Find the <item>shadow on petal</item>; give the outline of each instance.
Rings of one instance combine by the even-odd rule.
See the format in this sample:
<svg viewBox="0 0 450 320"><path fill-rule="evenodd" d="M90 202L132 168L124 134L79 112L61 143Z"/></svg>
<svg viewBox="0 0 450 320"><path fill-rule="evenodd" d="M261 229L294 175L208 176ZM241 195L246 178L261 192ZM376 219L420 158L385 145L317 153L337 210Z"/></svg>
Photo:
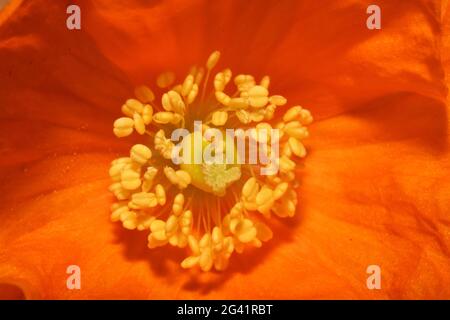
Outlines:
<svg viewBox="0 0 450 320"><path fill-rule="evenodd" d="M120 244L123 248L125 258L131 261L147 261L150 268L157 277L170 281L181 274L183 279L181 283L182 288L188 291L199 292L204 295L216 290L222 286L236 274L249 274L255 268L262 264L276 254L277 247L283 244L293 241L295 232L302 220L301 213L305 203L299 194L300 202L297 208L297 213L293 218L283 219L272 219L268 222L273 232L273 238L269 241L263 244L261 248L247 248L242 254L234 253L231 258L229 267L225 271L219 272L220 271L203 272L198 269L190 270L185 270L181 268L180 263L187 256L186 252L178 248L167 245L161 248L149 249L147 246L147 241L148 231L141 232L126 230L119 223L115 224L114 232L115 236L115 243Z"/></svg>
<svg viewBox="0 0 450 320"><path fill-rule="evenodd" d="M6 283L0 283L0 300L24 300L26 299L24 291L18 286L14 284Z"/></svg>

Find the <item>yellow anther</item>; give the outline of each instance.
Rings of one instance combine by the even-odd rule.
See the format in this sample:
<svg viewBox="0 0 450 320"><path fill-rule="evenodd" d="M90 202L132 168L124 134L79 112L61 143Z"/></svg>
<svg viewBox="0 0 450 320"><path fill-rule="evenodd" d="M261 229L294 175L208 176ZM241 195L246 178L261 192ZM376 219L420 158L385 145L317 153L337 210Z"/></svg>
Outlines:
<svg viewBox="0 0 450 320"><path fill-rule="evenodd" d="M295 206L293 202L291 201L286 201L282 203L282 204L274 206L273 210L278 216L283 217L289 216L290 217L294 216L295 212Z"/></svg>
<svg viewBox="0 0 450 320"><path fill-rule="evenodd" d="M250 113L245 110L241 110L243 109L236 111L236 115L240 122L244 124L247 124L251 122L251 120Z"/></svg>
<svg viewBox="0 0 450 320"><path fill-rule="evenodd" d="M277 200L284 196L284 195L288 189L289 185L287 182L285 182L278 184L275 188L273 194L274 199Z"/></svg>
<svg viewBox="0 0 450 320"><path fill-rule="evenodd" d="M313 118L308 110L304 109L300 106L296 106L289 109L284 116L283 119L286 122L296 120L298 120L301 124L306 125L310 124L313 120Z"/></svg>
<svg viewBox="0 0 450 320"><path fill-rule="evenodd" d="M125 210L121 212L120 217L119 215L119 219L123 222L130 219L131 218L135 217L135 212L132 212L134 211L128 209L128 210L125 211Z"/></svg>
<svg viewBox="0 0 450 320"><path fill-rule="evenodd" d="M296 208L297 202L297 195L294 190L289 190L286 195L275 203L272 209L274 213L281 217L287 217L287 216L291 217L295 215Z"/></svg>
<svg viewBox="0 0 450 320"><path fill-rule="evenodd" d="M137 132L142 135L145 133L145 124L143 119L141 115L137 113L136 112L133 116L134 124L134 128L135 126L136 132Z"/></svg>
<svg viewBox="0 0 450 320"><path fill-rule="evenodd" d="M158 112L153 115L153 121L160 124L166 124L170 123L175 124L179 122L183 118L178 114L174 114L176 113L165 111L167 112Z"/></svg>
<svg viewBox="0 0 450 320"><path fill-rule="evenodd" d="M269 202L274 201L274 194L273 190L266 186L263 186L256 196L256 200L255 198L256 204L258 206L262 206L268 203Z"/></svg>
<svg viewBox="0 0 450 320"><path fill-rule="evenodd" d="M120 217L122 213L130 211L129 210L129 208L124 204L116 203L111 206L111 212L112 210L111 217L111 221L115 222L120 220Z"/></svg>
<svg viewBox="0 0 450 320"><path fill-rule="evenodd" d="M228 95L223 92L219 91L216 91L215 94L215 98L216 96L217 101L226 106L228 105L231 100L231 99Z"/></svg>
<svg viewBox="0 0 450 320"><path fill-rule="evenodd" d="M298 120L301 124L306 125L310 124L313 120L313 118L308 110L304 109L300 106L294 106L287 111L283 117L283 121L287 122L295 120Z"/></svg>
<svg viewBox="0 0 450 320"><path fill-rule="evenodd" d="M137 217L137 230L142 231L150 228L151 224L156 218L150 215L144 214L142 215Z"/></svg>
<svg viewBox="0 0 450 320"><path fill-rule="evenodd" d="M158 205L158 202L155 194L154 193L142 192L137 192L139 193L134 193L132 196L131 202L129 203L129 207L135 209L139 209L152 208Z"/></svg>
<svg viewBox="0 0 450 320"><path fill-rule="evenodd" d="M237 86L239 91L244 92L248 91L249 89L255 85L255 81L253 76L249 75L240 74L234 78L234 82L236 86Z"/></svg>
<svg viewBox="0 0 450 320"><path fill-rule="evenodd" d="M124 189L129 190L133 190L138 188L141 184L140 174L134 170L128 169L127 170L123 170L121 173L121 184Z"/></svg>
<svg viewBox="0 0 450 320"><path fill-rule="evenodd" d="M284 145L283 143L281 154L285 156L290 157L292 156L292 149L290 147L289 143L285 143Z"/></svg>
<svg viewBox="0 0 450 320"><path fill-rule="evenodd" d="M178 225L178 218L174 215L170 215L166 222L165 227L166 234L169 236L169 235L174 233L177 231Z"/></svg>
<svg viewBox="0 0 450 320"><path fill-rule="evenodd" d="M163 186L159 184L158 183L155 187L155 192L156 200L157 200L159 205L162 206L166 204L166 191L165 191Z"/></svg>
<svg viewBox="0 0 450 320"><path fill-rule="evenodd" d="M217 73L214 80L214 85L215 91L223 91L228 83L231 79L232 73L230 69L226 69L221 72Z"/></svg>
<svg viewBox="0 0 450 320"><path fill-rule="evenodd" d="M129 135L133 132L134 120L130 118L124 117L122 117L114 121L114 127L113 131L116 136L119 137L124 137Z"/></svg>
<svg viewBox="0 0 450 320"><path fill-rule="evenodd" d="M211 269L213 265L213 260L212 256L211 249L207 249L209 250L203 250L199 258L199 262L198 262L201 269L206 272L210 270L212 270Z"/></svg>
<svg viewBox="0 0 450 320"><path fill-rule="evenodd" d="M147 192L151 189L153 185L154 179L158 171L156 168L149 166L151 167L148 167L143 177L144 180L142 184L142 191Z"/></svg>
<svg viewBox="0 0 450 320"><path fill-rule="evenodd" d="M217 73L214 79L214 85L215 91L220 91L221 93L224 89L226 84L225 81L225 77L223 73L224 72L220 72L218 73Z"/></svg>
<svg viewBox="0 0 450 320"><path fill-rule="evenodd" d="M165 205L166 201L166 194L164 188L161 184L157 184L155 187L155 194L158 204L162 206Z"/></svg>
<svg viewBox="0 0 450 320"><path fill-rule="evenodd" d="M252 241L256 238L257 231L253 223L250 219L242 219L237 225L235 229L235 233L239 241L243 243L247 243Z"/></svg>
<svg viewBox="0 0 450 320"><path fill-rule="evenodd" d="M283 119L284 122L289 122L295 120L296 120L299 118L302 108L301 106L294 106L287 110L288 111L284 114Z"/></svg>
<svg viewBox="0 0 450 320"><path fill-rule="evenodd" d="M260 86L264 87L264 88L268 89L270 84L270 78L269 76L265 76L261 79L260 84Z"/></svg>
<svg viewBox="0 0 450 320"><path fill-rule="evenodd" d="M168 93L173 109L176 113L183 114L184 114L185 110L185 104L182 98L178 92L174 91L169 91Z"/></svg>
<svg viewBox="0 0 450 320"><path fill-rule="evenodd" d="M187 210L181 215L180 220L180 224L182 231L185 235L188 235L190 233L193 220L193 215L191 210Z"/></svg>
<svg viewBox="0 0 450 320"><path fill-rule="evenodd" d="M176 112L173 116L172 121L170 123L175 125L179 123L183 118L183 116L177 113Z"/></svg>
<svg viewBox="0 0 450 320"><path fill-rule="evenodd" d="M123 227L129 230L133 230L136 229L137 225L137 215L136 213L132 211L130 211L122 213L120 219L122 222Z"/></svg>
<svg viewBox="0 0 450 320"><path fill-rule="evenodd" d="M179 170L175 171L173 168L169 167L164 167L164 172L166 176L171 183L176 185L181 189L183 189L187 187L191 182L191 178L188 172L187 172L183 170Z"/></svg>
<svg viewBox="0 0 450 320"><path fill-rule="evenodd" d="M198 85L196 84L194 84L190 92L187 97L187 102L188 104L192 104L195 100L197 96L198 92Z"/></svg>
<svg viewBox="0 0 450 320"><path fill-rule="evenodd" d="M263 120L264 120L265 112L265 110L263 109L259 109L259 110L251 112L250 115L250 120L254 122L259 122Z"/></svg>
<svg viewBox="0 0 450 320"><path fill-rule="evenodd" d="M133 112L141 113L143 109L143 105L139 100L133 99L128 99L125 104L128 109Z"/></svg>
<svg viewBox="0 0 450 320"><path fill-rule="evenodd" d="M222 126L227 122L228 118L228 113L225 111L217 111L213 113L212 118L212 124L216 126Z"/></svg>
<svg viewBox="0 0 450 320"><path fill-rule="evenodd" d="M248 90L249 99L249 103L252 107L259 108L264 107L267 103L269 99L268 96L268 90L265 88L261 86L254 86Z"/></svg>
<svg viewBox="0 0 450 320"><path fill-rule="evenodd" d="M237 202L232 208L230 211L230 216L235 217L237 217L241 215L244 211L244 207L242 203L241 202ZM258 193L258 189L255 194L256 195L257 191Z"/></svg>
<svg viewBox="0 0 450 320"><path fill-rule="evenodd" d="M175 172L178 178L177 185L182 189L187 187L191 182L191 178L188 172L187 172L183 170L178 170Z"/></svg>
<svg viewBox="0 0 450 320"><path fill-rule="evenodd" d="M164 72L158 76L156 82L158 87L161 88L166 88L173 84L173 83L175 80L175 74L172 72Z"/></svg>
<svg viewBox="0 0 450 320"><path fill-rule="evenodd" d="M282 130L286 131L287 130L296 128L300 128L303 127L301 123L299 121L295 120L296 121L291 121L287 123L283 124Z"/></svg>
<svg viewBox="0 0 450 320"><path fill-rule="evenodd" d="M201 250L202 249L210 247L211 243L211 235L209 233L205 233L202 237L199 242L199 246Z"/></svg>
<svg viewBox="0 0 450 320"><path fill-rule="evenodd" d="M275 105L278 106L282 106L286 104L287 103L287 99L284 97L280 95L274 95L269 98L270 103Z"/></svg>
<svg viewBox="0 0 450 320"><path fill-rule="evenodd" d="M239 95L241 98L245 98L247 101L249 96L248 92L249 91L241 91ZM252 87L254 85L250 86L249 87L248 89Z"/></svg>
<svg viewBox="0 0 450 320"><path fill-rule="evenodd" d="M313 122L313 118L309 110L303 109L300 113L300 117L299 121L304 125L307 125L312 123Z"/></svg>
<svg viewBox="0 0 450 320"><path fill-rule="evenodd" d="M291 171L295 169L295 162L288 158L287 156L283 155L280 159L279 161L280 171L284 173L290 172Z"/></svg>
<svg viewBox="0 0 450 320"><path fill-rule="evenodd" d="M210 70L215 67L220 57L220 52L218 51L214 51L209 57L206 64L207 69Z"/></svg>
<svg viewBox="0 0 450 320"><path fill-rule="evenodd" d="M109 174L112 180L118 182L121 180L121 177L120 177L122 169L128 164L131 163L131 159L128 157L123 157L125 158L121 158L114 160L111 164L111 168L110 166Z"/></svg>
<svg viewBox="0 0 450 320"><path fill-rule="evenodd" d="M134 161L130 158L133 161L130 161L130 163L125 164L122 171L125 170L131 170L139 173L141 170L141 165L138 163Z"/></svg>
<svg viewBox="0 0 450 320"><path fill-rule="evenodd" d="M272 208L274 201L275 201L274 194L273 190L267 186L263 186L256 196L255 205L256 205L256 209L264 215L264 216L269 217L270 215L270 211Z"/></svg>
<svg viewBox="0 0 450 320"><path fill-rule="evenodd" d="M142 118L145 125L147 125L151 123L153 114L153 108L149 105L148 104L144 106L142 113Z"/></svg>
<svg viewBox="0 0 450 320"><path fill-rule="evenodd" d="M242 189L242 194L245 199L251 200L255 199L256 195L257 195L259 190L259 186L257 181L256 178L252 177L251 176L245 183Z"/></svg>
<svg viewBox="0 0 450 320"><path fill-rule="evenodd" d="M172 141L171 140L166 138L164 132L161 128L155 135L154 141L155 149L158 150L165 159L171 159L172 157L172 150L174 145Z"/></svg>
<svg viewBox="0 0 450 320"><path fill-rule="evenodd" d="M132 230L136 229L136 223L135 219L128 219L124 221L123 222L122 224L125 229Z"/></svg>
<svg viewBox="0 0 450 320"><path fill-rule="evenodd" d="M166 223L162 220L154 220L150 227L150 229L154 238L157 240L162 241L167 239L165 230L166 226Z"/></svg>
<svg viewBox="0 0 450 320"><path fill-rule="evenodd" d="M235 109L240 109L248 107L248 98L244 98L240 97L238 98L231 98L228 104L229 107Z"/></svg>
<svg viewBox="0 0 450 320"><path fill-rule="evenodd" d="M109 187L109 191L113 193L115 197L119 200L124 200L129 199L129 198L131 195L130 191L123 188L120 182L116 182L118 183L114 183Z"/></svg>
<svg viewBox="0 0 450 320"><path fill-rule="evenodd" d="M146 164L148 160L152 157L152 153L150 149L146 146L141 144L136 144L131 148L130 153L130 158L134 161L141 165L142 165Z"/></svg>
<svg viewBox="0 0 450 320"><path fill-rule="evenodd" d="M181 95L184 96L188 96L192 89L194 84L194 80L195 80L193 75L188 75L185 79L182 85L181 91Z"/></svg>
<svg viewBox="0 0 450 320"><path fill-rule="evenodd" d="M167 239L161 240L156 240L152 232L148 237L148 248L152 249L155 248L163 246L167 244Z"/></svg>
<svg viewBox="0 0 450 320"><path fill-rule="evenodd" d="M181 266L182 268L187 269L191 268L198 264L199 258L198 256L191 256L186 258L182 261Z"/></svg>
<svg viewBox="0 0 450 320"><path fill-rule="evenodd" d="M173 90L171 90L163 95L162 98L162 104L163 108L167 111L172 111L181 114L183 114L185 109L185 105L179 93Z"/></svg>
<svg viewBox="0 0 450 320"><path fill-rule="evenodd" d="M135 88L135 95L139 101L140 100L143 103L149 103L155 100L155 96L152 90L146 86L144 85L142 85Z"/></svg>
<svg viewBox="0 0 450 320"><path fill-rule="evenodd" d="M306 155L306 150L303 144L297 139L293 137L290 137L288 140L288 144L290 149L296 156L301 157L305 157Z"/></svg>
<svg viewBox="0 0 450 320"><path fill-rule="evenodd" d="M226 84L228 84L232 77L232 73L231 69L228 68L222 71L222 72L224 76L225 85Z"/></svg>
<svg viewBox="0 0 450 320"><path fill-rule="evenodd" d="M184 195L181 193L180 193L175 196L174 201L172 206L172 210L174 214L178 216L179 215L182 213L183 208L185 199L184 200Z"/></svg>
<svg viewBox="0 0 450 320"><path fill-rule="evenodd" d="M283 130L288 136L293 137L297 139L301 140L307 137L308 137L309 133L307 128L306 127L296 126L287 126L293 122L291 122L287 124Z"/></svg>
<svg viewBox="0 0 450 320"><path fill-rule="evenodd" d="M264 119L269 120L273 119L275 113L276 107L277 106L273 104L269 104L266 108L265 110Z"/></svg>
<svg viewBox="0 0 450 320"><path fill-rule="evenodd" d="M192 222L192 212L188 211L184 212L182 216L170 215L165 225L165 233L171 245L181 247L185 247L188 243L188 235L190 234Z"/></svg>
<svg viewBox="0 0 450 320"><path fill-rule="evenodd" d="M219 227L214 227L212 233L212 242L218 244L216 243L221 243L223 240L223 235Z"/></svg>
<svg viewBox="0 0 450 320"><path fill-rule="evenodd" d="M125 115L129 117L133 117L133 116L135 112L136 111L131 110L126 104L123 104L121 108L122 113L126 114Z"/></svg>
<svg viewBox="0 0 450 320"><path fill-rule="evenodd" d="M189 235L188 238L188 242L189 248L190 248L194 255L199 255L200 253L199 241L192 235Z"/></svg>
<svg viewBox="0 0 450 320"><path fill-rule="evenodd" d="M173 110L169 96L166 92L162 97L162 104L163 108L167 111L173 111Z"/></svg>

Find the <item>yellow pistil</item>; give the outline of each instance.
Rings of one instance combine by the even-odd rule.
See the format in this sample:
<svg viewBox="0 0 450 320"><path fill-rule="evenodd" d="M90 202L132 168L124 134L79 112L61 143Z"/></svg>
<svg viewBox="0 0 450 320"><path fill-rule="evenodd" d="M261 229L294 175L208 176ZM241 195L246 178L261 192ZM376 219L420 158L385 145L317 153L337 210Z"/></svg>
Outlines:
<svg viewBox="0 0 450 320"><path fill-rule="evenodd" d="M308 126L314 121L310 112L301 106L283 107L288 104L287 99L280 95L270 95L270 79L267 75L257 81L254 76L246 74L233 75L230 68L225 68L213 75L212 70L219 64L220 52L215 50L209 57L204 67L195 67L176 85L174 72L166 72L157 77L156 86L166 91L158 98L148 86L140 85L135 90L135 98L127 99L120 109L124 115L113 122L113 133L120 139L135 133L142 138L140 142L131 146L129 155L112 161L109 172L112 182L109 189L117 200L111 207L111 220L121 222L124 228L148 232L148 248L154 248L169 245L191 251L181 263L182 268L191 268L197 266L204 271L226 269L233 252L242 253L248 246L261 247L263 242L270 240L273 235L268 225L273 217L291 217L295 214L298 200L295 188L297 184L296 170L299 162L307 153L303 140L309 136ZM252 128L256 129L250 135L253 140L271 145L279 143L279 156L276 160L279 170L271 175L260 175L263 164L243 164L238 160L236 144L224 144L223 153L229 148L234 149L234 159L229 163L190 162L178 164L172 161L177 143L190 143L192 161L195 153L193 132L174 143L170 138L172 131L177 128L193 129L193 121L203 121L200 132L202 153L209 150L213 141L205 133L207 129L212 128L224 133L227 128L246 130ZM273 129L279 129L279 138L275 139L268 133ZM234 84L236 88L230 90L229 86Z"/></svg>

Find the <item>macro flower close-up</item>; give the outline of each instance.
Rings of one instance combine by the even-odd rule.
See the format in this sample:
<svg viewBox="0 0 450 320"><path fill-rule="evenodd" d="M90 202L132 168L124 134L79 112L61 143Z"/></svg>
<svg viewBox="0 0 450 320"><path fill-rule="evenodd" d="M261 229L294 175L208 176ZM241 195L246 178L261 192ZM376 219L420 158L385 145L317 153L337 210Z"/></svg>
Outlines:
<svg viewBox="0 0 450 320"><path fill-rule="evenodd" d="M0 3L0 299L450 299L450 167L449 144L450 11L446 1L430 0L371 1L253 0L169 0L91 1L11 0Z"/></svg>

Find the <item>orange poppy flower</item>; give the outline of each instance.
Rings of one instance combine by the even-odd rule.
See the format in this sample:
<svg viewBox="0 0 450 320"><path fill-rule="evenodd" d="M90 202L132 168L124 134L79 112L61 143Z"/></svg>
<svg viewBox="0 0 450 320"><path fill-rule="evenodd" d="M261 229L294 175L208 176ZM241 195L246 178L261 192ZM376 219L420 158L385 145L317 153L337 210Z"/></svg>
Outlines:
<svg viewBox="0 0 450 320"><path fill-rule="evenodd" d="M0 298L89 299L101 298L178 299L344 298L381 299L450 298L450 222L448 217L450 189L446 179L449 173L447 91L450 62L450 24L446 1L376 1L382 10L382 30L366 29L368 1L209 1L78 1L82 15L82 30L66 29L66 4L60 1L12 1L0 13L0 198ZM179 79L185 76L191 66L205 60L216 49L222 53L219 66L260 77L271 75L271 91L282 94L291 102L307 107L315 115L306 144L308 155L302 162L296 216L284 219L272 218L273 239L258 249L234 255L228 268L220 273L180 269L184 251L170 246L148 250L146 232L130 231L109 221L111 203L109 168L112 159L128 154L131 140L136 144L140 138L116 139L111 130L114 120L120 117L120 106L133 95L134 87L152 80L170 68ZM381 267L381 289L369 290L366 282L368 265ZM79 265L81 272L81 289L70 290L66 285L69 265Z"/></svg>

